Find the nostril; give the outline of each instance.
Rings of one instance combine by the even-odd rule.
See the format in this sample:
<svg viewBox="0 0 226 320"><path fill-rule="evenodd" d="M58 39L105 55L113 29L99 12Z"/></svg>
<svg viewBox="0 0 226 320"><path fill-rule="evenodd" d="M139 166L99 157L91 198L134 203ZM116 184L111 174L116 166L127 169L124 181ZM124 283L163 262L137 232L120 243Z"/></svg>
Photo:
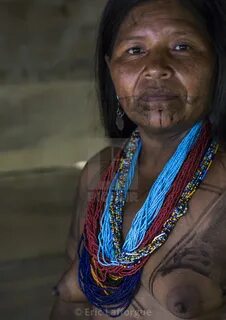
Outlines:
<svg viewBox="0 0 226 320"><path fill-rule="evenodd" d="M171 74L168 72L166 72L162 74L163 77L167 77Z"/></svg>
<svg viewBox="0 0 226 320"><path fill-rule="evenodd" d="M146 78L155 79L168 79L172 76L173 72L169 69L169 70L165 68L163 68L153 67L153 68L146 71L145 76Z"/></svg>

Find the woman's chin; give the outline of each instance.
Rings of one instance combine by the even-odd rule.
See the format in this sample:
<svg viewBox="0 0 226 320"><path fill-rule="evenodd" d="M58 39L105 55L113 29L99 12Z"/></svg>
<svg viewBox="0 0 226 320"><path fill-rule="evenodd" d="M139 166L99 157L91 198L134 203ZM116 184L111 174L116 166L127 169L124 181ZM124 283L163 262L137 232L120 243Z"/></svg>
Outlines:
<svg viewBox="0 0 226 320"><path fill-rule="evenodd" d="M164 110L153 110L146 113L145 120L145 126L156 130L164 130L164 131L172 128L178 125L179 119L176 115L176 114L169 113L168 111Z"/></svg>

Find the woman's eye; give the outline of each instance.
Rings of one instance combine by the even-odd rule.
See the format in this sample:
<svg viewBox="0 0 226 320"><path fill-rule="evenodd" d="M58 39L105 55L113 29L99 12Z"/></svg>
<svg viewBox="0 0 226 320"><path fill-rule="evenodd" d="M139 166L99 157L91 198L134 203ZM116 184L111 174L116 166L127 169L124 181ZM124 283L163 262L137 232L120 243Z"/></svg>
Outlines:
<svg viewBox="0 0 226 320"><path fill-rule="evenodd" d="M189 51L191 48L191 46L187 44L177 44L174 48L175 51Z"/></svg>
<svg viewBox="0 0 226 320"><path fill-rule="evenodd" d="M127 53L129 53L131 55L138 55L144 53L144 50L142 48L138 47L133 47L129 49L128 48Z"/></svg>

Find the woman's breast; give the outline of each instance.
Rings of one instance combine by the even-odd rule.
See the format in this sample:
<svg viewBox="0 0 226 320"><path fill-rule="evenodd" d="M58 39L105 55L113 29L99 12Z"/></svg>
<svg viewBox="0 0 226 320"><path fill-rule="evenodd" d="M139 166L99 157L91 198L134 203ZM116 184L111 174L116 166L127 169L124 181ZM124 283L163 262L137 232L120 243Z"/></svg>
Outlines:
<svg viewBox="0 0 226 320"><path fill-rule="evenodd" d="M181 319L208 320L226 320L226 314L226 199L226 191L223 195L203 185L201 189L197 191L194 197L190 203L189 211L185 217L180 220L164 245L150 257L143 270L140 287L127 311L117 319L122 320L132 320L136 319L145 320L177 320ZM101 316L96 309L96 315L93 319L97 320L112 319L105 315L101 314ZM133 212L132 203L128 209ZM128 228L131 221L127 218Z"/></svg>
<svg viewBox="0 0 226 320"><path fill-rule="evenodd" d="M189 213L179 221L166 243L155 253L150 257L143 270L141 287L132 303L133 307L143 310L150 310L152 317L139 317L143 319L209 319L213 320L226 319L226 312L223 319L223 312L216 318L215 310L221 310L226 302L226 193L222 195L203 185L201 189L197 191L189 206Z"/></svg>

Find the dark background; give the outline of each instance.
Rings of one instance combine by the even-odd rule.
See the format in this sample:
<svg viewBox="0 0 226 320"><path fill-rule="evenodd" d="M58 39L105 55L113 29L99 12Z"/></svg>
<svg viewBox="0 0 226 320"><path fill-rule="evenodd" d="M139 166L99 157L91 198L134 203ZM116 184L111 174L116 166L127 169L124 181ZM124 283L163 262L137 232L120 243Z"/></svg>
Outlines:
<svg viewBox="0 0 226 320"><path fill-rule="evenodd" d="M64 268L64 253L67 234L74 205L73 201L79 172L87 159L97 151L107 144L100 124L93 82L93 64L94 48L98 19L105 0L24 0L0 1L0 254L0 319L9 320L33 320L48 319L49 311L52 304L51 288L57 281Z"/></svg>

